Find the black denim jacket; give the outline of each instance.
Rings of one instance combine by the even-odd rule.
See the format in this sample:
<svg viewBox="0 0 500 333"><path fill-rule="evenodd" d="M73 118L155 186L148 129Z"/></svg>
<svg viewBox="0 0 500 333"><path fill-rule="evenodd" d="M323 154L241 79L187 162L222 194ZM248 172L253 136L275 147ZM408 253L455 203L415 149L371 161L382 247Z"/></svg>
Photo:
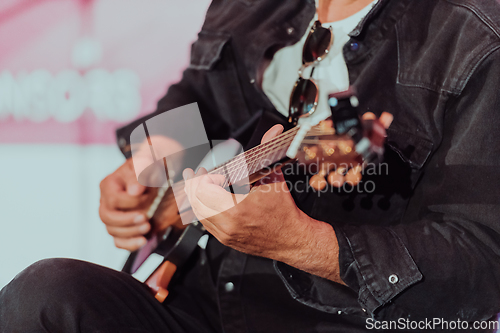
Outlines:
<svg viewBox="0 0 500 333"><path fill-rule="evenodd" d="M319 195L311 191L293 193L298 206L314 218L330 223L334 228L339 241L341 275L348 288L276 262L272 274L278 274L292 298L281 302L295 302L327 315L383 319L408 318L412 319L439 318L470 321L490 318L500 309L500 144L500 5L493 0L381 0L350 34L350 40L343 49L351 84L357 88L361 112L371 111L377 115L386 110L394 115L394 121L388 131L386 157L387 170L363 177L365 185L370 179L375 185L375 191L328 191ZM209 138L218 139L233 136L246 143L262 114L275 109L260 88L263 70L277 49L297 42L304 33L315 12L314 0L215 0L210 7L199 38L192 46L191 62L181 81L170 88L151 117L163 111L194 102L198 102ZM221 317L227 332L247 328L252 317L252 302L245 298L245 273L251 277L266 260L230 251L219 273ZM127 145L130 133L144 118L116 131L122 150L128 158ZM227 295L224 285L231 280L237 287L236 296ZM274 111L276 119L284 122L284 118Z"/></svg>

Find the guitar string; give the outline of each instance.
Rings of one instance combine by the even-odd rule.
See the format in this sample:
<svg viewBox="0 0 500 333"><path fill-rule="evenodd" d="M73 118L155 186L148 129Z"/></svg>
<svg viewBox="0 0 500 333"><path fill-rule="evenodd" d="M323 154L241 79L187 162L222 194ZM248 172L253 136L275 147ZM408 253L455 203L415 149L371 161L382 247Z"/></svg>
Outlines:
<svg viewBox="0 0 500 333"><path fill-rule="evenodd" d="M267 149L271 146L276 143L280 143L290 138L296 132L295 128L286 132L272 140L252 148L234 157L220 166L214 169L210 173L215 173L225 166L227 167L231 167L237 164L241 163L241 157L247 157L246 161L249 163L253 162L259 155L258 154ZM255 153L258 155L251 155Z"/></svg>
<svg viewBox="0 0 500 333"><path fill-rule="evenodd" d="M227 175L226 171L221 173L225 166L228 171L235 171L242 167L250 166L248 169L252 170L248 173L252 174L263 167L264 163L253 165L256 162L263 159L260 158L264 156L268 157L271 156L273 157L267 160L272 163L283 158L284 157L283 152L277 155L280 157L277 160L275 155L287 145L288 145L290 136L282 136L281 140L272 140L267 147L260 145L251 150L245 152L237 156L220 167L211 171L212 174L218 174ZM319 135L324 134L325 131L321 130L313 129L307 135ZM246 160L241 157L246 157L251 156L251 159ZM285 133L288 134L293 134L291 130ZM238 174L242 172L245 170L240 170ZM252 154L257 153L256 156ZM331 135L331 132L327 133ZM238 180L240 180L237 176Z"/></svg>
<svg viewBox="0 0 500 333"><path fill-rule="evenodd" d="M241 153L214 169L208 172L210 174L218 174L223 175L226 179L223 187L226 187L234 182L227 182L229 174L234 174L234 170L239 170L243 167L250 166L252 167L248 168L247 174L251 174L263 168L262 167L258 168L259 164L252 165L256 162L264 160L260 158L274 152L274 155L281 150L285 150L278 155L280 160L285 156L286 150L297 131L298 131L299 127L295 127L288 131L285 132L271 140L250 149ZM325 131L314 126L308 133L308 136L315 136L324 134ZM171 185L173 187L177 187L185 182L180 181ZM242 179L242 178L233 181L236 182ZM223 170L225 166L227 173ZM245 169L243 169L243 176L245 173ZM271 161L270 164L271 164L277 161Z"/></svg>
<svg viewBox="0 0 500 333"><path fill-rule="evenodd" d="M242 154L237 156L232 160L228 161L228 164L231 164L231 162L237 162L232 165L243 163L248 165L257 160L263 156L268 156L272 153L275 153L281 149L291 141L287 140L291 137L283 137L283 140L274 140L270 143L269 147L258 146L251 150L244 152L244 154L247 160L241 160ZM320 130L317 133L316 129L308 133L309 136L314 135L320 135L324 134L324 131ZM248 159L249 155L252 159ZM218 171L217 169L212 171ZM251 154L258 153L255 155ZM289 133L290 131L286 132Z"/></svg>
<svg viewBox="0 0 500 333"><path fill-rule="evenodd" d="M233 170L239 168L242 166L253 165L254 162L258 161L261 157L269 155L272 152L274 152L290 142L290 138L295 134L293 130L291 130L284 133L285 135L278 137L274 140L269 141L265 143L240 154L218 168L214 169L211 173L219 173L225 166L227 170Z"/></svg>
<svg viewBox="0 0 500 333"><path fill-rule="evenodd" d="M291 134L295 134L293 129L286 132L280 137L276 137L275 139L282 139L282 140L272 140L265 143L261 145L255 147L242 153L223 164L220 166L223 167L229 165L231 166L240 162L239 159L244 155L247 157L251 156L254 160L246 160L247 165L252 162L256 159L264 155L264 153L269 152L269 148L277 148L272 146L283 142L283 140L287 140ZM307 135L319 135L324 134L324 130L319 130L319 132L315 133L319 129L313 128ZM268 142L271 147L264 147ZM213 172L218 171L219 167L211 171ZM251 155L256 152L258 155ZM278 147L279 150L282 146ZM288 137L285 137L286 134ZM268 149L267 151L264 149Z"/></svg>
<svg viewBox="0 0 500 333"><path fill-rule="evenodd" d="M250 175L261 169L266 165L269 165L280 160L285 156L286 150L291 142L290 137L295 131L291 130L284 133L285 135L275 138L280 140L272 140L265 143L270 143L266 146L260 145L239 155L227 162L227 164L213 170L208 173L215 174L220 174L225 176L226 180L222 186L225 187L232 183L235 183L241 180L245 176ZM328 131L315 127L308 132L308 136L315 135L332 134L332 131ZM251 156L251 159L245 160L243 157ZM263 157L267 157L267 159L261 158ZM230 167L225 166L230 164ZM251 155L255 153L257 155ZM267 163L261 163L265 161Z"/></svg>

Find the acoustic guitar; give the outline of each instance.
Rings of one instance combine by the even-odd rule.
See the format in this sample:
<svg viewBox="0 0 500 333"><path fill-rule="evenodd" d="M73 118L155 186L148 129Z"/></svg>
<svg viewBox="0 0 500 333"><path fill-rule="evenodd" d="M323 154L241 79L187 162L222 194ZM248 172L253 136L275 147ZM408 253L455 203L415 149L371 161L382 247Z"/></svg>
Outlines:
<svg viewBox="0 0 500 333"><path fill-rule="evenodd" d="M375 119L362 120L357 113L358 102L352 91L348 91L329 95L329 101L332 112L332 117L313 127L297 126L268 141L231 158L217 167L211 169L208 173L222 175L226 178L223 187L234 193L232 187L252 184L286 164L296 162L308 167L317 173L310 179L310 186L316 190L322 190L328 183L337 187L346 181L349 182L348 173L354 171L356 176L369 163L377 163L382 159L385 136L384 124ZM147 235L148 243L130 255L121 271L131 274L135 274L149 257L154 254L161 256L162 262L145 281L158 301L163 302L168 295L168 286L176 271L187 261L198 245L204 247L208 238L202 224L197 219L188 204L176 202L174 192L184 187L184 182L180 181L158 189L158 194L148 211L147 215L153 226L152 231ZM168 216L171 226L165 230L156 229L154 220L164 213L167 208L173 213ZM230 141L223 146L224 151L237 151ZM182 226L182 221L193 221L186 226Z"/></svg>

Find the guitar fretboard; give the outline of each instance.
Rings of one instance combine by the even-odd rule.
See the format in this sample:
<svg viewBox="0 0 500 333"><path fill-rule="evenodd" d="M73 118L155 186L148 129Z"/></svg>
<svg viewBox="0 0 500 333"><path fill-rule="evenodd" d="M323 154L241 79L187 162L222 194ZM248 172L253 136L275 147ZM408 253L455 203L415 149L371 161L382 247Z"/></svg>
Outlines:
<svg viewBox="0 0 500 333"><path fill-rule="evenodd" d="M225 187L234 184L263 169L270 166L286 157L286 152L298 130L298 126L268 141L238 155L208 173L213 174L217 174L225 176L226 180L222 187Z"/></svg>

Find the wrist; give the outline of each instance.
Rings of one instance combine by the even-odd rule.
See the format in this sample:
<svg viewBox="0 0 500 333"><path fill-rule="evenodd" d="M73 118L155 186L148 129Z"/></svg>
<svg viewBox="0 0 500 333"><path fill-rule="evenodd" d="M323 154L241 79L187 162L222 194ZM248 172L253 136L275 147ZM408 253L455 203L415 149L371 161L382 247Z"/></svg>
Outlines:
<svg viewBox="0 0 500 333"><path fill-rule="evenodd" d="M281 261L289 265L312 274L340 283L344 284L340 278L339 261L339 251L337 239L335 232L332 226L327 223L314 219L302 212L299 219L302 226L300 234L296 241L296 245L292 251Z"/></svg>

